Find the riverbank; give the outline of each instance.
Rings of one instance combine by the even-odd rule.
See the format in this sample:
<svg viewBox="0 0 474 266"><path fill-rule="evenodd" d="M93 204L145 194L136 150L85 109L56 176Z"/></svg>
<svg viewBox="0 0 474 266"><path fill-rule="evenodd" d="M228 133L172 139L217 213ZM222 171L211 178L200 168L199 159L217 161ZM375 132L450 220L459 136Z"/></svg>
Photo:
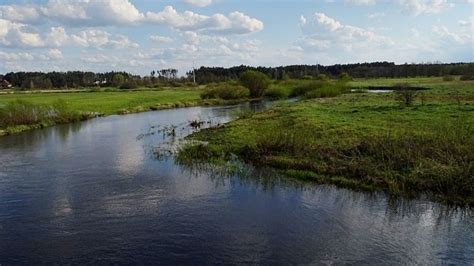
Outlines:
<svg viewBox="0 0 474 266"><path fill-rule="evenodd" d="M212 99L203 101L200 97L201 89L180 89L178 90L153 90L118 92L92 92L56 93L15 94L0 96L0 107L3 106L8 109L14 109L12 113L19 113L19 120L11 122L9 126L0 127L0 136L22 133L26 131L44 128L59 124L69 123L91 119L96 117L117 114L121 115L133 113L198 106L230 105L247 101L249 99L230 100ZM39 117L39 113L55 113L54 117L49 116ZM59 102L61 106L61 111L55 109Z"/></svg>
<svg viewBox="0 0 474 266"><path fill-rule="evenodd" d="M352 93L333 98L307 100L294 104L282 104L262 113L248 114L239 119L224 126L204 130L189 137L198 144L188 144L182 147L178 155L179 161L189 163L211 162L218 163L226 162L235 155L243 161L259 166L271 167L288 176L319 183L330 183L345 187L368 190L384 190L393 195L417 196L426 192L435 199L457 204L474 205L474 137L474 83L432 84L430 90L420 93L412 106L402 108L394 98L393 93Z"/></svg>

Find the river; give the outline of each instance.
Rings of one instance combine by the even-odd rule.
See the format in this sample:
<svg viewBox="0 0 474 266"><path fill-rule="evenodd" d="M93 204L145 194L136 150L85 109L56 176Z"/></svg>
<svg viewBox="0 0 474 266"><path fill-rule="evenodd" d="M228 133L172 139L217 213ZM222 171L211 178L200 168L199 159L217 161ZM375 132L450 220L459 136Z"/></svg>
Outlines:
<svg viewBox="0 0 474 266"><path fill-rule="evenodd" d="M175 164L172 158L157 160L152 151L154 147L169 141L171 137L153 130L179 124L177 139L192 131L185 126L192 120L199 119L223 123L232 120L238 110L266 108L255 103L226 107L196 107L99 118L79 123L54 127L0 138L0 264L63 264L104 263L119 264L160 262L164 264L179 263L205 264L214 263L307 263L408 264L474 264L474 218L472 210L455 209L426 200L390 199L383 193L363 193L326 185L316 185L278 177L271 173L255 171L254 176L221 176L205 171L191 171Z"/></svg>

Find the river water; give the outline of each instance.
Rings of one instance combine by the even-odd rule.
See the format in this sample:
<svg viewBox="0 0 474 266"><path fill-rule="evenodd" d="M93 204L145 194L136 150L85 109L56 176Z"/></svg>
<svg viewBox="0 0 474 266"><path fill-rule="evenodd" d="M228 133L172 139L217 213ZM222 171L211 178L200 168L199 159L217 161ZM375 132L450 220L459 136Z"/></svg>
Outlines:
<svg viewBox="0 0 474 266"><path fill-rule="evenodd" d="M474 218L472 210L455 209L425 200L390 199L383 193L371 194L299 182L256 171L254 176L221 176L205 171L195 172L176 165L172 158L158 161L153 155L152 148L170 140L171 136L164 135L157 130L171 125L179 125L177 139L192 131L185 126L193 119L212 120L216 123L230 121L238 110L266 108L258 104L245 104L231 107L197 107L100 118L80 123L59 126L0 138L0 264L109 263L247 263L306 263L433 264L447 263L474 264Z"/></svg>

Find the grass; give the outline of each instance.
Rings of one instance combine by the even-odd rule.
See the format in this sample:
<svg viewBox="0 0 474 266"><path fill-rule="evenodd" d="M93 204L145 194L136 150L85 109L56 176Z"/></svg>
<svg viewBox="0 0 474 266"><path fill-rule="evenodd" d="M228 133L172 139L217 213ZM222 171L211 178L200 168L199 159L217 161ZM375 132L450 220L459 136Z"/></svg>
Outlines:
<svg viewBox="0 0 474 266"><path fill-rule="evenodd" d="M401 107L392 93L361 93L345 94L332 98L306 100L293 104L281 104L268 111L245 116L222 127L207 129L191 136L199 146L185 145L178 154L178 161L192 163L207 161L216 162L225 161L236 155L242 160L255 165L275 168L283 174L301 179L359 189L388 191L392 195L416 196L424 192L437 199L452 203L474 205L474 112L474 82L447 82L431 78L413 79L414 86L429 84L429 89L417 98L410 107ZM402 81L394 80L355 81L357 86L394 85Z"/></svg>
<svg viewBox="0 0 474 266"><path fill-rule="evenodd" d="M128 113L171 108L193 106L200 104L217 104L221 103L217 101L204 102L200 100L200 95L201 89L191 89L179 88L181 89L155 90L121 91L82 92L66 93L17 93L0 95L0 136L18 133L29 130L50 126L55 124L72 122L89 118L99 115L124 114ZM61 103L61 112L57 112L58 103ZM65 117L66 109L68 114L74 114L69 117ZM51 113L57 113L58 115L52 117Z"/></svg>
<svg viewBox="0 0 474 266"><path fill-rule="evenodd" d="M200 90L194 89L176 89L174 90L148 91L130 91L108 92L88 92L66 93L45 93L23 94L14 94L0 95L0 106L19 100L26 101L33 104L39 104L52 105L59 99L64 100L71 110L83 112L96 112L106 115L122 113L128 111L132 111L137 108L141 108L145 109L161 105L196 102L200 101Z"/></svg>

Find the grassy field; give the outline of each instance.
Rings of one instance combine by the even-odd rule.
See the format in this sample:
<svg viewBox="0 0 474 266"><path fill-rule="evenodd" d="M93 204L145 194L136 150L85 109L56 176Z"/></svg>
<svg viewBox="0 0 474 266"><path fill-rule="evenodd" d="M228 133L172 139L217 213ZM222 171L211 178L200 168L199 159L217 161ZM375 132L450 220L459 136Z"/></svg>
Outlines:
<svg viewBox="0 0 474 266"><path fill-rule="evenodd" d="M332 98L306 100L293 104L281 104L266 112L247 115L225 126L202 131L190 137L195 141L182 147L177 158L184 164L204 163L209 161L221 163L236 155L242 160L256 165L274 168L288 176L320 183L331 183L346 187L371 190L383 189L394 195L406 195L415 196L425 192L437 199L459 204L474 205L474 107L474 82L448 82L431 78L420 78L407 81L415 86L423 85L431 89L420 92L411 107L401 107L392 93L351 93ZM361 87L396 84L402 80L357 80L352 82L352 86Z"/></svg>
<svg viewBox="0 0 474 266"><path fill-rule="evenodd" d="M71 110L83 112L93 112L100 113L105 115L123 113L129 111L136 111L140 109L146 110L152 107L156 107L179 104L188 104L197 103L200 99L200 90L196 89L174 89L172 90L148 91L98 92L85 92L63 93L42 93L20 94L12 94L0 95L0 106L14 101L21 100L34 104L39 104L50 105L59 100L64 100Z"/></svg>

